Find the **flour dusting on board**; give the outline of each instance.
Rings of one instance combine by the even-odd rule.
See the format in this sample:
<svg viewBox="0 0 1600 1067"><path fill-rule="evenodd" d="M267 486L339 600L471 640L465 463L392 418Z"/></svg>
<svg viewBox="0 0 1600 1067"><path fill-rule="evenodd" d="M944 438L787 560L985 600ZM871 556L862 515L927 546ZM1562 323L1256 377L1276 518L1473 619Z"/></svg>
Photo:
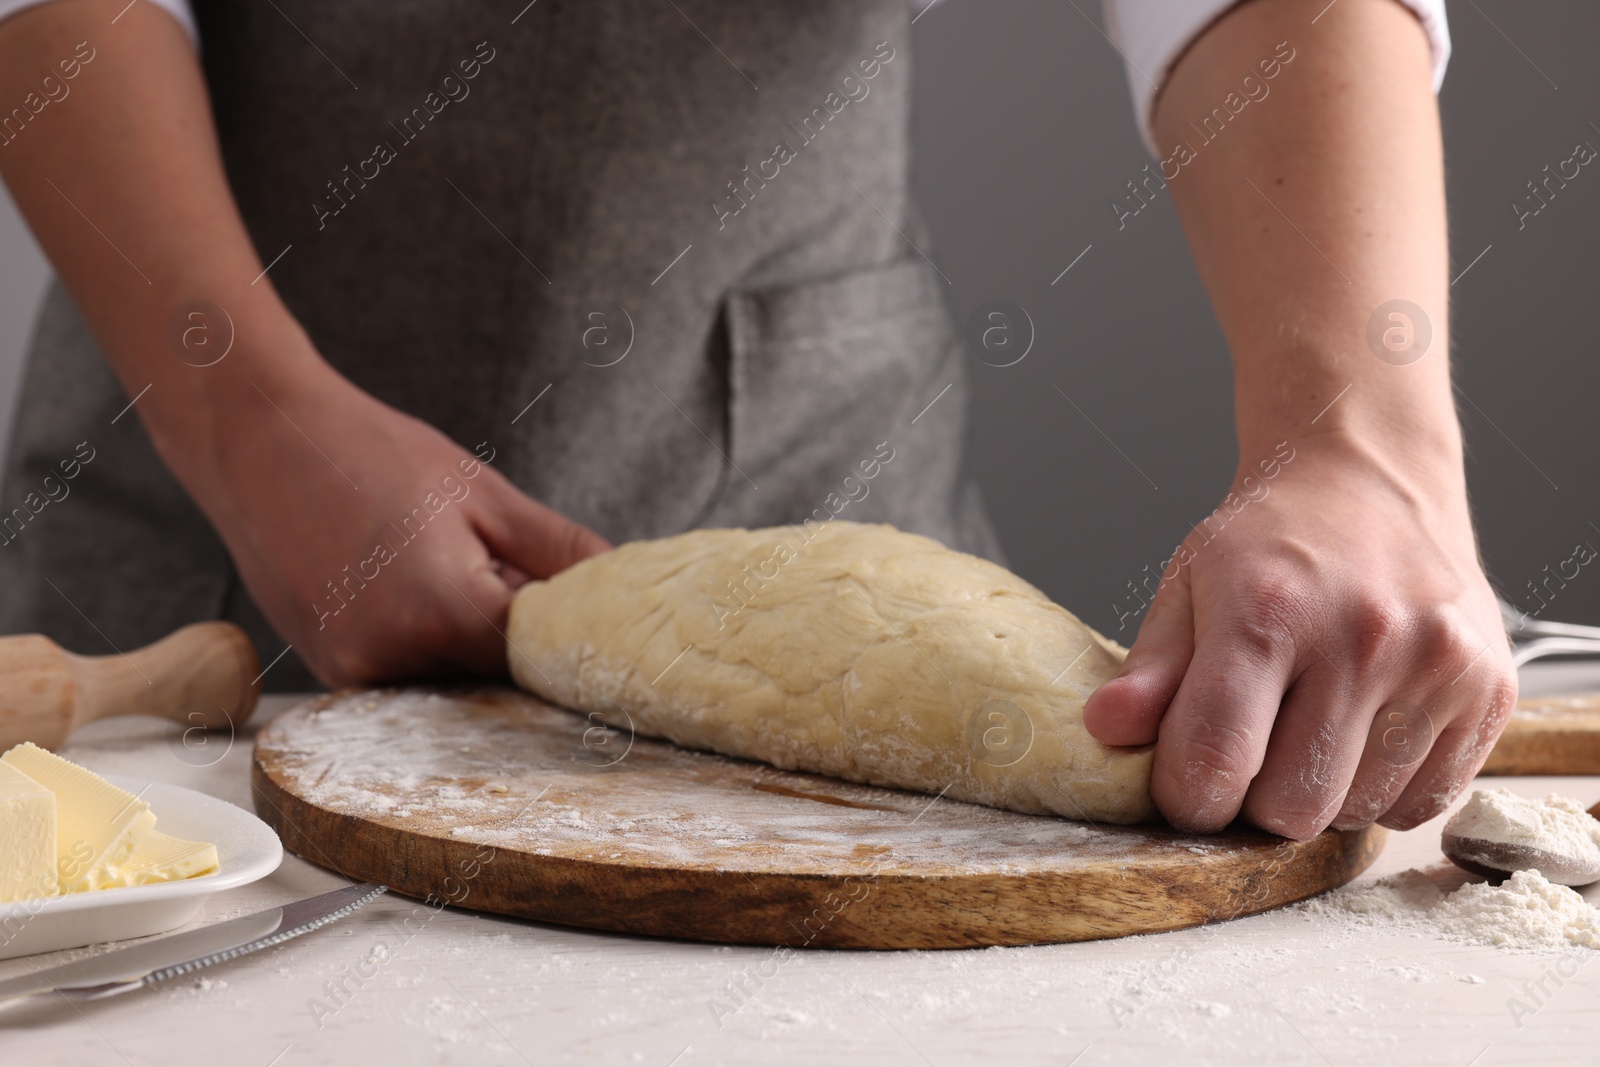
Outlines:
<svg viewBox="0 0 1600 1067"><path fill-rule="evenodd" d="M889 873L901 865L958 863L973 872L1024 873L1069 854L1088 860L1171 850L1173 857L1227 856L1236 846L1164 831L1111 829L794 773L614 732L511 691L447 692L396 690L335 696L308 714L291 714L266 727L260 742L300 796L319 807L425 834L554 857L721 870L766 869L779 862L788 871L837 870L842 859Z"/></svg>

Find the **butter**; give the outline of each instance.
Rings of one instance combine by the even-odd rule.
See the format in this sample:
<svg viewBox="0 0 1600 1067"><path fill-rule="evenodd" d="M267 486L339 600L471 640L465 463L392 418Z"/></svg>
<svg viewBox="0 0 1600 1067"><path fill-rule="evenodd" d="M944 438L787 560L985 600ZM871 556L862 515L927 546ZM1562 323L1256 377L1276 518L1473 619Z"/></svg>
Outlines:
<svg viewBox="0 0 1600 1067"><path fill-rule="evenodd" d="M57 819L55 794L6 762L0 761L0 904L54 894L57 847Z"/></svg>
<svg viewBox="0 0 1600 1067"><path fill-rule="evenodd" d="M152 831L120 869L118 884L127 886L179 880L214 872L219 865L217 850L213 844L185 840L170 836L159 831Z"/></svg>
<svg viewBox="0 0 1600 1067"><path fill-rule="evenodd" d="M152 833L156 819L147 803L90 772L30 743L24 743L5 753L1 760L54 793L56 800L55 863L62 893L82 892L119 884L119 869Z"/></svg>
<svg viewBox="0 0 1600 1067"><path fill-rule="evenodd" d="M180 880L211 873L219 867L218 852L213 844L180 839L155 830L156 817L146 802L89 771L26 742L0 756L0 902L66 893Z"/></svg>

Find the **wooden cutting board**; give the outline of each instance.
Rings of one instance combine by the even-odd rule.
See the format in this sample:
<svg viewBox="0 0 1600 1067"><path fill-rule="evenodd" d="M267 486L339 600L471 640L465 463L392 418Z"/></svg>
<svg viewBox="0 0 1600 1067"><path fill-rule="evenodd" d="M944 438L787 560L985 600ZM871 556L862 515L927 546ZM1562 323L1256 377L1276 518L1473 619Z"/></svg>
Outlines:
<svg viewBox="0 0 1600 1067"><path fill-rule="evenodd" d="M292 852L353 879L378 881L410 896L572 926L718 942L860 948L943 948L1075 941L1175 929L1262 912L1342 884L1366 868L1381 851L1384 831L1332 832L1300 844L1244 828L1200 837L1156 827L1100 827L780 770L612 731L514 690L344 690L278 715L257 737L252 770L256 808Z"/></svg>
<svg viewBox="0 0 1600 1067"><path fill-rule="evenodd" d="M1499 775L1600 775L1600 693L1521 700L1480 773Z"/></svg>

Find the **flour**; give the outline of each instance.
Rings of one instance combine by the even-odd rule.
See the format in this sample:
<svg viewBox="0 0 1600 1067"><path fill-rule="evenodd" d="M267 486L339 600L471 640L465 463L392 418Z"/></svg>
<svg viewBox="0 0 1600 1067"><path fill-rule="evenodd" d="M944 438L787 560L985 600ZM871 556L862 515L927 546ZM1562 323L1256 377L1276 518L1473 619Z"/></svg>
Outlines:
<svg viewBox="0 0 1600 1067"><path fill-rule="evenodd" d="M1600 822L1587 814L1585 806L1576 800L1553 794L1541 802L1523 798L1503 789L1480 790L1474 792L1464 807L1449 820L1443 832L1447 835L1531 848L1580 860L1587 864L1600 864Z"/></svg>
<svg viewBox="0 0 1600 1067"><path fill-rule="evenodd" d="M1573 890L1547 881L1538 871L1517 871L1501 885L1468 884L1446 895L1424 872L1413 869L1368 883L1347 886L1298 907L1308 914L1324 917L1343 917L1364 925L1394 928L1469 944L1526 951L1578 947L1600 950L1600 912Z"/></svg>

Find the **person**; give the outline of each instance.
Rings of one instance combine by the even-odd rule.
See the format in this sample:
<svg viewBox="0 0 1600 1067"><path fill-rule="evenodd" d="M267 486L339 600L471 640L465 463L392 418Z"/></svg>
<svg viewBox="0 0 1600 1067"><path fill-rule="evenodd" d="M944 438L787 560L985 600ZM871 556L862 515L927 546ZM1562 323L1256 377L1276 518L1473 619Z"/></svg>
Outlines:
<svg viewBox="0 0 1600 1067"><path fill-rule="evenodd" d="M991 558L999 548L961 463L963 360L907 189L910 10L903 0L816 4L682 2L389 5L95 0L7 0L0 55L0 172L59 274L38 324L6 477L8 503L27 501L0 551L4 628L127 648L201 616L237 619L254 634L279 685L347 685L457 671L503 673L502 625L513 590L621 541L710 525L764 525L803 519L871 461L870 493L849 493L844 518L889 522ZM1436 88L1449 50L1443 0L1109 0L1108 16L1156 162L1141 180L1170 188L1235 361L1239 465L1225 530L1200 523L1167 565L1123 670L1089 701L1086 726L1109 745L1156 744L1151 790L1177 827L1214 831L1239 816L1290 838L1372 822L1408 828L1440 812L1484 759L1516 697L1506 638L1475 547L1448 369L1447 242ZM1391 358L1419 328L1432 336L1424 358ZM1383 346L1369 345L1369 322L1396 299L1411 311L1378 320Z"/></svg>

